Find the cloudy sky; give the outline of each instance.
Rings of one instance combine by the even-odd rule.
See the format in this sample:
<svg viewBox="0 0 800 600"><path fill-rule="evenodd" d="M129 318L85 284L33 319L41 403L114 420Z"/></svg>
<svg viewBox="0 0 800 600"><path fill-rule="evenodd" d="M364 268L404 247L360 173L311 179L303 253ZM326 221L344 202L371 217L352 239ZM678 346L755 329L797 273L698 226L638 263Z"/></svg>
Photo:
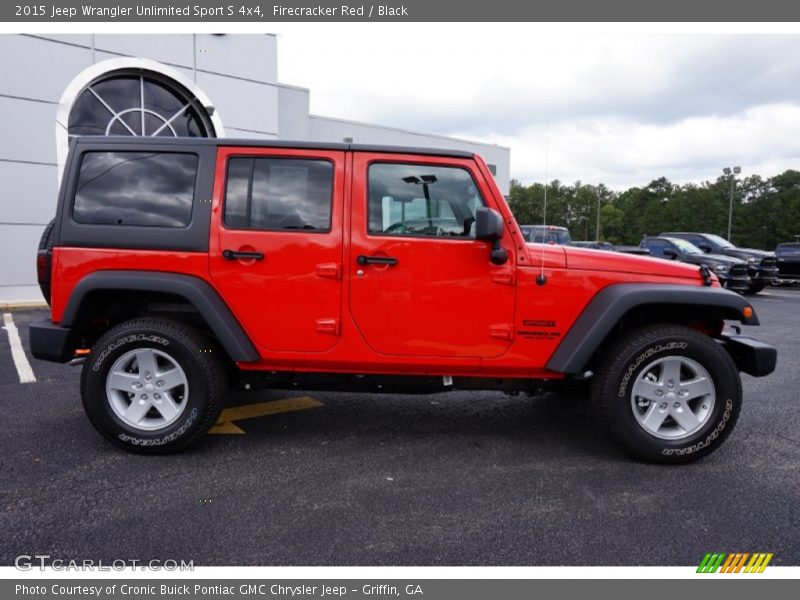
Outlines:
<svg viewBox="0 0 800 600"><path fill-rule="evenodd" d="M724 166L741 165L744 174L772 175L788 168L800 169L800 36L771 34L625 34L570 32L569 27L549 28L527 24L369 24L279 26L279 77L282 82L311 88L311 113L484 141L511 147L511 176L525 183L544 180L546 137L549 178L566 182L605 183L616 189L643 184L663 175L676 182L699 182L716 179Z"/></svg>

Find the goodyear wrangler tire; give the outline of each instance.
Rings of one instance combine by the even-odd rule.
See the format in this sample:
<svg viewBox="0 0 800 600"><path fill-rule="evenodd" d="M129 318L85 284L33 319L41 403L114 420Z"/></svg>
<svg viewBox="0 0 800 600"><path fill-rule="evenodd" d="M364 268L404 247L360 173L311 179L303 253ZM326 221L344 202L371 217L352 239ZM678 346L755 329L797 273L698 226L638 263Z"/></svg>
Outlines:
<svg viewBox="0 0 800 600"><path fill-rule="evenodd" d="M673 464L689 462L701 458L718 448L734 428L742 403L741 381L736 366L726 351L711 338L687 327L675 325L654 325L635 330L618 342L598 369L592 385L592 396L600 416L612 436L629 453L638 458L652 462Z"/></svg>
<svg viewBox="0 0 800 600"><path fill-rule="evenodd" d="M140 453L163 454L184 449L202 437L218 418L226 389L226 374L220 353L214 343L198 331L182 323L163 319L143 318L122 323L108 331L97 341L83 367L81 386L83 406L88 417L97 430L111 442L127 450Z"/></svg>

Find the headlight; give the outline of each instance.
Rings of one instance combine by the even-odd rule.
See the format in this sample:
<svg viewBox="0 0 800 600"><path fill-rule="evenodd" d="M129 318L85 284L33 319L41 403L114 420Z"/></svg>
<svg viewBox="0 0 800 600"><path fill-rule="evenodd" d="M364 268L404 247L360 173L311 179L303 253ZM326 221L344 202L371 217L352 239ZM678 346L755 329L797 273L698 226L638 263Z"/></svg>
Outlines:
<svg viewBox="0 0 800 600"><path fill-rule="evenodd" d="M747 263L750 265L758 264L760 259L753 257L747 259Z"/></svg>
<svg viewBox="0 0 800 600"><path fill-rule="evenodd" d="M713 270L715 273L723 275L728 273L729 271L729 267L724 265L718 265L713 267Z"/></svg>

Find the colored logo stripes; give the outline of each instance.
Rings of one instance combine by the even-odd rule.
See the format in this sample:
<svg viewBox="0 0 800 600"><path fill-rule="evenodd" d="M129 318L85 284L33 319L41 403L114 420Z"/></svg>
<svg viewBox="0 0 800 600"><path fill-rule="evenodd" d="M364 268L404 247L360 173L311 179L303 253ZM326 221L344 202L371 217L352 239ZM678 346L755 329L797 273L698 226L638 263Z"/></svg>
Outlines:
<svg viewBox="0 0 800 600"><path fill-rule="evenodd" d="M773 553L707 553L704 557L697 569L698 573L737 573L741 572L746 573L763 573L773 557Z"/></svg>

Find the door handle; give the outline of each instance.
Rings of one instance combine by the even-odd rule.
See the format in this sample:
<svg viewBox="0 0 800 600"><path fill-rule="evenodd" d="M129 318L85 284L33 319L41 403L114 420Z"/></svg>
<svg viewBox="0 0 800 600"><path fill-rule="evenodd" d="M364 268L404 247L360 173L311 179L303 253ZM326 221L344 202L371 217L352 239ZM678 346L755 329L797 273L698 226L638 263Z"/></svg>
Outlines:
<svg viewBox="0 0 800 600"><path fill-rule="evenodd" d="M371 256L359 255L357 258L357 262L359 265L378 264L393 266L398 264L398 260L396 258L385 256Z"/></svg>
<svg viewBox="0 0 800 600"><path fill-rule="evenodd" d="M261 260L264 258L264 254L262 252L252 251L254 252L242 251L235 251L228 249L222 250L222 257L227 260L243 259L256 260Z"/></svg>

